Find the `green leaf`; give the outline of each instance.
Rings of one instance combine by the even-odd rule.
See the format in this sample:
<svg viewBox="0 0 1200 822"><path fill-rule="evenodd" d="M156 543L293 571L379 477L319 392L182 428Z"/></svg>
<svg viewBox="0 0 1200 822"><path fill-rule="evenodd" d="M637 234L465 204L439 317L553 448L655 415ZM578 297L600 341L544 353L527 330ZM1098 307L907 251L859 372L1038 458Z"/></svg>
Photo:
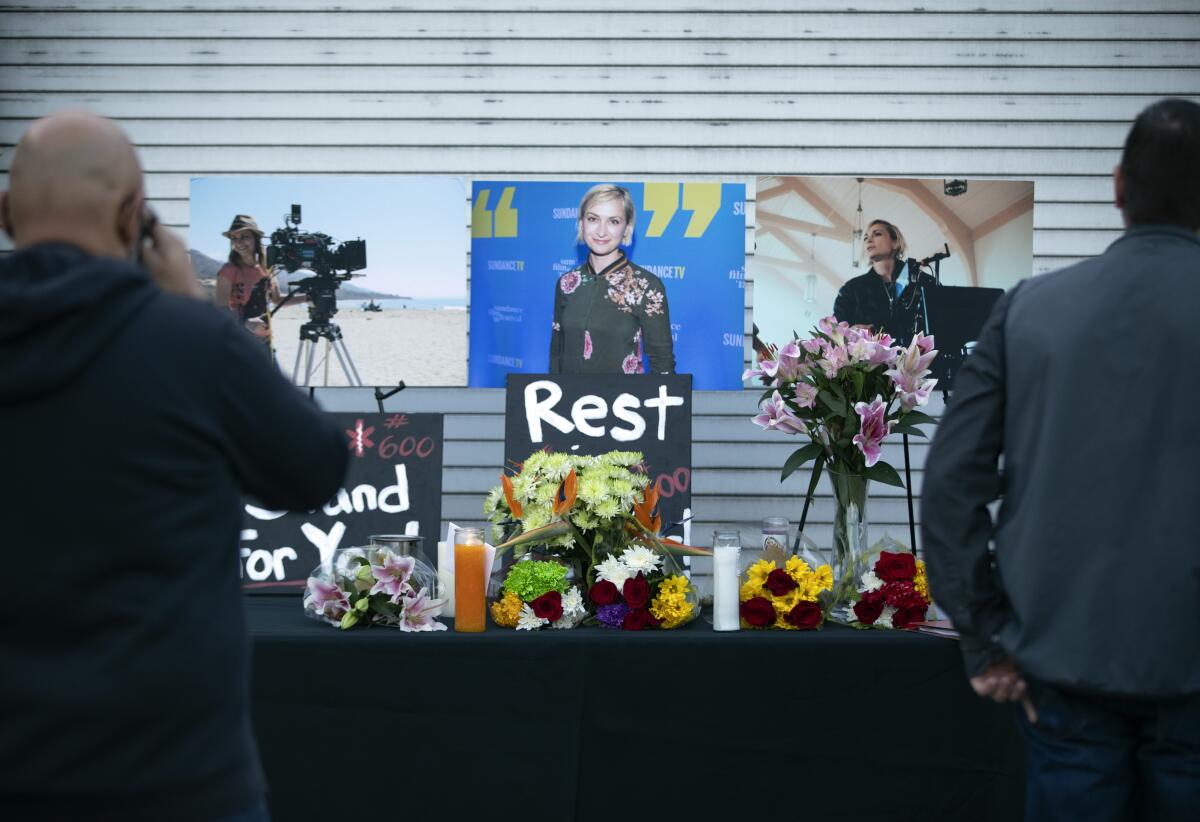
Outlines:
<svg viewBox="0 0 1200 822"><path fill-rule="evenodd" d="M820 456L823 450L820 444L814 442L800 448L791 454L786 461L783 467L780 481L782 482L807 462Z"/></svg>
<svg viewBox="0 0 1200 822"><path fill-rule="evenodd" d="M847 415L847 406L844 400L840 400L834 396L827 390L823 390L819 392L818 397L823 404L835 415L845 418Z"/></svg>
<svg viewBox="0 0 1200 822"><path fill-rule="evenodd" d="M882 462L877 462L876 464L865 469L864 474L867 478L885 484L903 488L904 484L899 475L893 467L886 463Z"/></svg>
<svg viewBox="0 0 1200 822"><path fill-rule="evenodd" d="M903 422L910 425L933 424L937 422L934 418L920 411L913 410L904 415Z"/></svg>
<svg viewBox="0 0 1200 822"><path fill-rule="evenodd" d="M855 396L862 397L863 396L864 375L860 370L856 369L851 372L852 381L854 385L854 392Z"/></svg>
<svg viewBox="0 0 1200 822"><path fill-rule="evenodd" d="M386 597L381 598L377 597L371 599L370 604L371 610L383 616L388 617L395 616L394 611L390 608Z"/></svg>
<svg viewBox="0 0 1200 822"><path fill-rule="evenodd" d="M911 425L905 422L896 425L891 429L891 433L896 434L908 434L912 436L927 437L927 434L922 430Z"/></svg>

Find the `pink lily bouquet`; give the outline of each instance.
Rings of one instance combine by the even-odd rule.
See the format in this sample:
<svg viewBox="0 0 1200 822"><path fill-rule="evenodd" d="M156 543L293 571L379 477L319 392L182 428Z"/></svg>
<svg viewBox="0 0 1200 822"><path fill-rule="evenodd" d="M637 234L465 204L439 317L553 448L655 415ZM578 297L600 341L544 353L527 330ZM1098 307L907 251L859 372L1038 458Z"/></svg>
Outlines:
<svg viewBox="0 0 1200 822"><path fill-rule="evenodd" d="M821 320L809 339L795 339L778 348L771 345L768 356L761 356L756 368L746 370L742 379L759 378L769 386L761 399L761 413L752 420L764 429L808 437L810 442L794 451L783 465L781 482L808 462L816 459L808 493L810 499L823 466L903 488L903 483L895 469L880 459L883 442L891 432L925 436L916 426L935 421L916 409L926 404L937 380L928 378L929 367L936 355L933 338L918 332L907 347L898 346L887 333L874 333L865 327L851 326L831 316Z"/></svg>
<svg viewBox="0 0 1200 822"><path fill-rule="evenodd" d="M397 554L390 546L373 546L338 549L330 563L318 566L309 577L303 600L305 614L346 630L356 626L379 625L396 627L405 632L414 632L446 630L446 626L438 620L445 602L433 597L437 583L436 572L425 562L413 556Z"/></svg>

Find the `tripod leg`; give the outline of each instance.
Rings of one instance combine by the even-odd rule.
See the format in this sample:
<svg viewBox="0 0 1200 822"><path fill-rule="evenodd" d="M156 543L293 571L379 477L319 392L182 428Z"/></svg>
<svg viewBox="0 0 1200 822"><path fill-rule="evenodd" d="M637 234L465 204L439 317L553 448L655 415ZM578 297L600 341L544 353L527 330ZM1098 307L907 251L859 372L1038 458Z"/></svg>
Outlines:
<svg viewBox="0 0 1200 822"><path fill-rule="evenodd" d="M313 360L316 344L315 340L308 340L308 345L306 358L305 375L305 379L303 385L308 386L311 381L313 370Z"/></svg>
<svg viewBox="0 0 1200 822"><path fill-rule="evenodd" d="M292 376L292 383L296 385L301 385L298 381L299 371L305 347L306 340L301 339L297 351ZM302 384L307 384L307 380Z"/></svg>
<svg viewBox="0 0 1200 822"><path fill-rule="evenodd" d="M333 344L334 351L338 358L340 364L349 384L353 386L362 386L363 383L343 339L339 337Z"/></svg>

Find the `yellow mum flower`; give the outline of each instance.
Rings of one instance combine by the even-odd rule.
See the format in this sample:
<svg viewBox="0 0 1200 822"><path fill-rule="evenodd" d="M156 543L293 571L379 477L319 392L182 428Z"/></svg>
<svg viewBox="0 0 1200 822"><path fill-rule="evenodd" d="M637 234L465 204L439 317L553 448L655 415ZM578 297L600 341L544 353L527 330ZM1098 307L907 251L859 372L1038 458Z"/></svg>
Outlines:
<svg viewBox="0 0 1200 822"><path fill-rule="evenodd" d="M804 584L804 578L813 571L808 564L798 557L793 556L788 558L785 564L785 569L796 582L802 585Z"/></svg>
<svg viewBox="0 0 1200 822"><path fill-rule="evenodd" d="M675 575L665 578L658 589L660 593L684 594L688 588L688 582L687 578L681 575Z"/></svg>
<svg viewBox="0 0 1200 822"><path fill-rule="evenodd" d="M660 590L659 594L650 605L650 613L656 618L662 620L661 628L668 629L674 628L686 621L691 615L694 609L694 605L686 599L682 592L668 592L664 593Z"/></svg>
<svg viewBox="0 0 1200 822"><path fill-rule="evenodd" d="M756 584L760 586L764 584L768 576L776 567L774 561L760 560L749 567L746 573L748 581Z"/></svg>
<svg viewBox="0 0 1200 822"><path fill-rule="evenodd" d="M930 598L925 563L921 560L916 560L916 572L914 578L914 588L919 594L928 600Z"/></svg>
<svg viewBox="0 0 1200 822"><path fill-rule="evenodd" d="M827 564L823 564L814 570L814 583L818 586L817 591L832 589L833 579L831 566Z"/></svg>
<svg viewBox="0 0 1200 822"><path fill-rule="evenodd" d="M491 612L494 623L499 627L510 628L515 628L518 622L519 616L523 603L519 596L510 591L505 593L504 597L491 604Z"/></svg>

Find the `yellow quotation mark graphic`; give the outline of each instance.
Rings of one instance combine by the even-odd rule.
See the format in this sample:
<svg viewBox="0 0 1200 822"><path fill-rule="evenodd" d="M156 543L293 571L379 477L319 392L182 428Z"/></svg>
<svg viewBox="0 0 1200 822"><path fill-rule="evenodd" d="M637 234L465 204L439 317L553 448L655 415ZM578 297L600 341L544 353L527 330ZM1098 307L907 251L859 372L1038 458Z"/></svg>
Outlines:
<svg viewBox="0 0 1200 822"><path fill-rule="evenodd" d="M661 237L674 216L680 209L680 190L682 187L682 210L693 212L684 233L685 238L702 238L721 206L721 183L645 183L642 209L653 214L644 236ZM503 188L493 211L488 208L491 190L485 189L479 191L472 208L471 233L472 238L509 238L518 236L518 210L511 206L516 187L511 186Z"/></svg>
<svg viewBox="0 0 1200 822"><path fill-rule="evenodd" d="M479 191L472 208L471 233L472 238L510 238L518 236L518 210L511 206L516 187L510 186L502 189L500 196L493 213L488 207L491 190L485 189Z"/></svg>
<svg viewBox="0 0 1200 822"><path fill-rule="evenodd" d="M682 210L693 212L684 233L684 238L697 238L703 236L719 209L721 202L721 183L687 183L682 185ZM645 183L643 210L651 212L653 216L646 230L646 237L660 237L680 207L680 183Z"/></svg>

